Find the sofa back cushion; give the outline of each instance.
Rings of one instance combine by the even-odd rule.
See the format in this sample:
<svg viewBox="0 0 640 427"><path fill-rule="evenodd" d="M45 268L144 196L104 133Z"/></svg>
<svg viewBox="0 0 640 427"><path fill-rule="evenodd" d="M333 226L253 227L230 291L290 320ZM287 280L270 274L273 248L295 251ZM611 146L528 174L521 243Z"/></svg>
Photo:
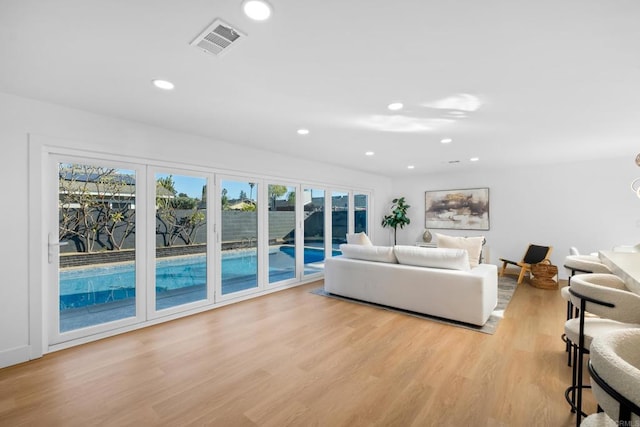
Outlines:
<svg viewBox="0 0 640 427"><path fill-rule="evenodd" d="M379 262L392 263L398 263L394 252L393 247L373 246L350 244L341 244L339 248L342 251L343 257L348 258Z"/></svg>
<svg viewBox="0 0 640 427"><path fill-rule="evenodd" d="M436 268L458 270L466 271L470 270L468 252L463 249L437 248L429 248L413 246L404 246L398 245L394 247L394 251L399 263L409 265Z"/></svg>
<svg viewBox="0 0 640 427"><path fill-rule="evenodd" d="M464 249L468 252L470 267L473 268L478 266L482 249L484 238L483 236L475 237L468 237L452 236L436 233L438 248L447 248Z"/></svg>
<svg viewBox="0 0 640 427"><path fill-rule="evenodd" d="M358 233L354 233L346 235L347 244L362 245L369 246L373 246L373 245L366 233L362 232Z"/></svg>

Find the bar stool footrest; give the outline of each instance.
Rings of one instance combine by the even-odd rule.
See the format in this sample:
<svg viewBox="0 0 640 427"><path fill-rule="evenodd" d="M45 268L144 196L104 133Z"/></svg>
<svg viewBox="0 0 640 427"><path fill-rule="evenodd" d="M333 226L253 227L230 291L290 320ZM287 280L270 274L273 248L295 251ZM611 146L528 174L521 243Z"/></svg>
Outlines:
<svg viewBox="0 0 640 427"><path fill-rule="evenodd" d="M570 394L573 390L579 388L577 387L581 387L584 389L590 389L592 385L583 385L581 386L569 386L565 391L565 398L568 404L570 405L572 414L573 413L577 413L578 409L575 405L575 404L571 399ZM583 417L587 417L589 415L584 412L581 409L580 411Z"/></svg>

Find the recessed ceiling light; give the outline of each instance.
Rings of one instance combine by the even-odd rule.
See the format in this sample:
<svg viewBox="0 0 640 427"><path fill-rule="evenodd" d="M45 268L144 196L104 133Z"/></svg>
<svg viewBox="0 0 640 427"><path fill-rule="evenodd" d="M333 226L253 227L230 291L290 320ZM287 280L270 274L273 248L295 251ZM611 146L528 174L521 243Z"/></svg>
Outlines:
<svg viewBox="0 0 640 427"><path fill-rule="evenodd" d="M299 135L305 135L309 134L310 131L307 129L298 129L297 132Z"/></svg>
<svg viewBox="0 0 640 427"><path fill-rule="evenodd" d="M369 156L373 156L375 153L372 151L368 151L364 153L366 154L364 155Z"/></svg>
<svg viewBox="0 0 640 427"><path fill-rule="evenodd" d="M450 138L444 138L443 140L442 138L440 142L444 144L451 143L452 141L452 139Z"/></svg>
<svg viewBox="0 0 640 427"><path fill-rule="evenodd" d="M171 90L175 88L174 84L168 81L159 79L155 79L151 81L154 85L154 86L160 89L167 90Z"/></svg>
<svg viewBox="0 0 640 427"><path fill-rule="evenodd" d="M268 19L271 15L272 9L269 3L263 0L246 0L243 5L243 9L245 14L250 18L257 21L263 21Z"/></svg>
<svg viewBox="0 0 640 427"><path fill-rule="evenodd" d="M475 162L479 161L479 158L477 157L474 157L470 158L470 160L471 162Z"/></svg>
<svg viewBox="0 0 640 427"><path fill-rule="evenodd" d="M395 102L388 105L388 109L393 111L397 111L402 109L403 108L403 104L399 102Z"/></svg>
<svg viewBox="0 0 640 427"><path fill-rule="evenodd" d="M414 165L410 165L406 167L409 169L413 169L416 167Z"/></svg>

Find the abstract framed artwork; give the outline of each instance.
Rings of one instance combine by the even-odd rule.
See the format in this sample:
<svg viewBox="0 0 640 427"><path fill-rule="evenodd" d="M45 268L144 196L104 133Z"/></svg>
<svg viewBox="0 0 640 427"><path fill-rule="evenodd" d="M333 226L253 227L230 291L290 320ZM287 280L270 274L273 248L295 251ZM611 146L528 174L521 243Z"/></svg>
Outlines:
<svg viewBox="0 0 640 427"><path fill-rule="evenodd" d="M450 229L473 230L489 230L490 226L489 219L489 188L474 188L470 189L464 189L433 191L425 191L425 228L430 229Z"/></svg>

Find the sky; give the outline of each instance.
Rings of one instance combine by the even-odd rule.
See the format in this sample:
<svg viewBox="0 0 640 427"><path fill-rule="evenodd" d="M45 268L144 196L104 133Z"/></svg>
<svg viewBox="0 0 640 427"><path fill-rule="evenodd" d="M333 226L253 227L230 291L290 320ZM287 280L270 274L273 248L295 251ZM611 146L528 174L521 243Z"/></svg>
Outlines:
<svg viewBox="0 0 640 427"><path fill-rule="evenodd" d="M177 193L184 193L191 197L201 199L202 195L202 188L206 183L206 179L202 177L188 176L185 175L171 174L174 184ZM241 191L245 192L248 198L256 199L258 188L258 183L252 191L248 181L242 181L222 180L221 184L222 188L227 188L227 197L230 199L238 199ZM160 178L164 178L170 175L170 174L156 174L156 179Z"/></svg>
<svg viewBox="0 0 640 427"><path fill-rule="evenodd" d="M203 187L207 182L206 178L200 177L196 177L183 175L171 174L156 174L156 180L159 178L164 178L171 175L174 182L174 187L177 193L186 193L189 197L201 199L202 197L202 191Z"/></svg>

